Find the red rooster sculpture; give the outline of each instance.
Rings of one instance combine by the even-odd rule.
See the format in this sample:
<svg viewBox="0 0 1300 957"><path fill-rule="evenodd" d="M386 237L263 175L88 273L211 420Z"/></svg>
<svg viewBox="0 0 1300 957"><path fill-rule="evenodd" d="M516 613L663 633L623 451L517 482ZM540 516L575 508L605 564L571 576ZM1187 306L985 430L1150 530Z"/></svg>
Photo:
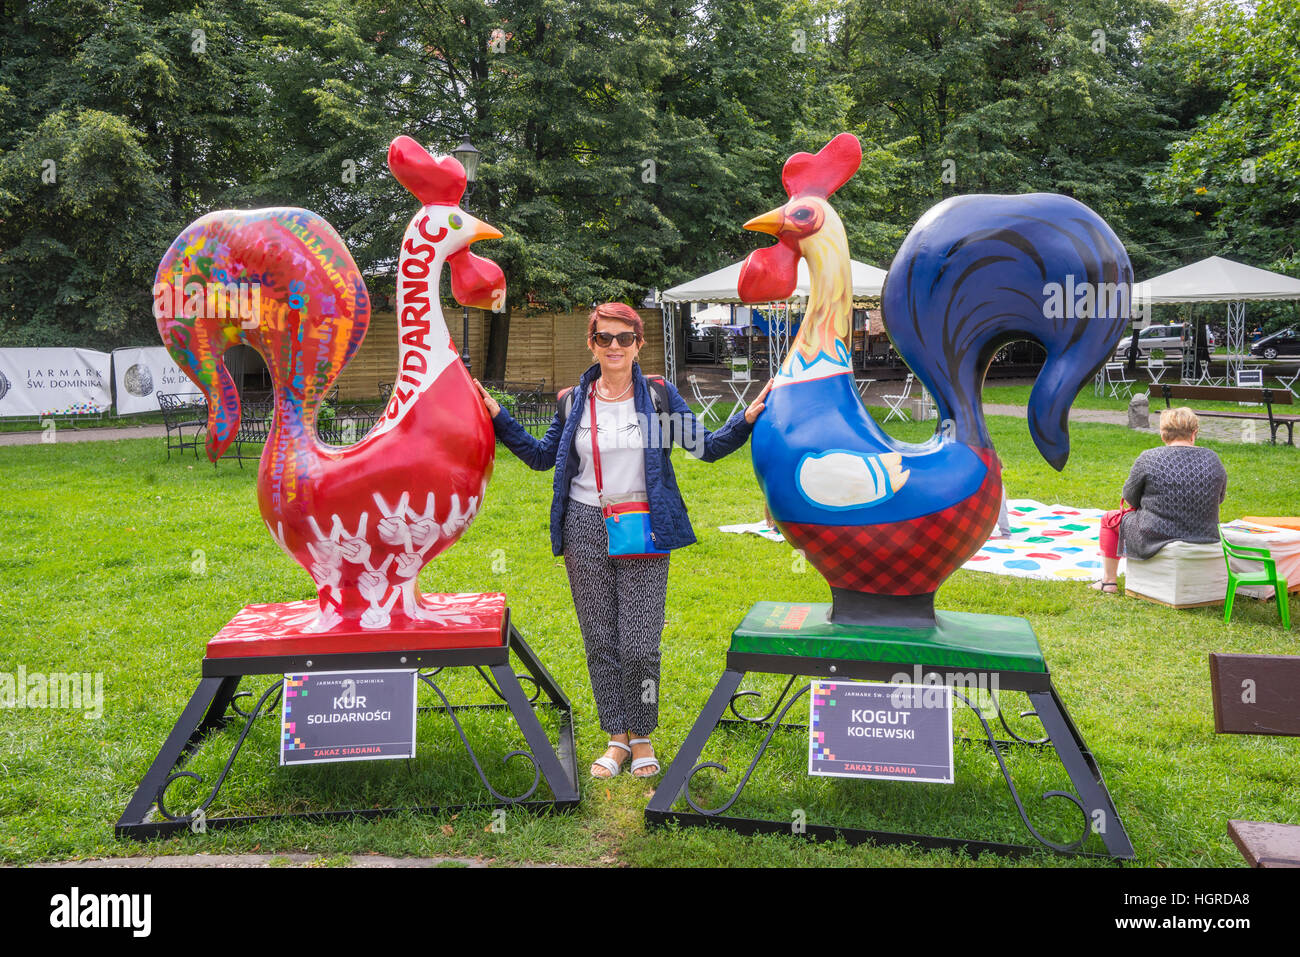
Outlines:
<svg viewBox="0 0 1300 957"><path fill-rule="evenodd" d="M454 157L432 157L410 137L394 139L387 157L392 174L423 204L405 231L398 264L399 359L392 396L378 424L350 448L323 444L316 434L317 413L329 389L363 340L371 310L364 282L339 235L319 216L297 207L215 212L198 219L177 238L159 266L154 293L159 332L171 355L209 400L207 451L214 463L234 440L241 420L238 392L220 357L237 342L251 346L265 358L274 384L274 417L259 465L258 498L261 514L276 541L312 575L319 604L289 624L295 632L337 635L421 628L420 623L456 619L455 595L432 601L416 591L417 576L427 562L457 541L481 506L493 466L495 438L490 421L451 340L439 301L439 280L444 263L450 268L453 296L465 306L500 307L505 293L504 275L495 264L468 251L470 243L502 234L459 209L467 177Z"/></svg>
<svg viewBox="0 0 1300 957"><path fill-rule="evenodd" d="M1013 340L1034 339L1048 354L1029 399L1029 429L1041 453L1059 470L1069 454L1067 414L1077 392L1109 356L1130 319L1132 272L1124 246L1098 214L1072 199L1054 194L957 196L933 207L913 227L892 262L882 294L883 320L896 349L935 398L943 424L925 444L901 443L888 436L868 413L856 391L849 349L852 312L851 263L845 229L828 198L857 172L862 154L857 137L844 132L816 154L796 153L783 167L787 203L746 223L746 228L775 235L779 243L752 253L741 270L739 293L748 303L786 299L796 286L798 259L808 260L811 296L796 340L781 366L751 438L755 471L777 525L790 543L801 550L832 586L834 622L913 626L934 625L934 593L944 580L982 546L995 523L1001 496L1000 464L985 424L981 402L983 377L997 350ZM1053 308L1063 288L1080 291L1066 310Z"/></svg>

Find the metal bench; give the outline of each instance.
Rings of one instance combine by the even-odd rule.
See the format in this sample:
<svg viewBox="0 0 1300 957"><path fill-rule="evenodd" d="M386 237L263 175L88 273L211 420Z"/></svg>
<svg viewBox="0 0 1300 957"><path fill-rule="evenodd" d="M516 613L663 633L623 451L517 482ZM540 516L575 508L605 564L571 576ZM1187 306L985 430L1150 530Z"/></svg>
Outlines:
<svg viewBox="0 0 1300 957"><path fill-rule="evenodd" d="M194 449L195 458L207 429L208 407L206 397L200 393L158 393L159 406L164 418L166 447L169 461L171 450ZM190 435L186 435L187 428L193 430Z"/></svg>
<svg viewBox="0 0 1300 957"><path fill-rule="evenodd" d="M273 400L263 400L242 403L240 425L233 445L234 451L233 456L241 468L244 459L260 460L262 448L267 440L273 416L274 404ZM256 451L244 451L244 445L256 446Z"/></svg>
<svg viewBox="0 0 1300 957"><path fill-rule="evenodd" d="M1221 387L1196 385L1152 384L1149 393L1151 399L1163 398L1169 408L1171 398L1211 401L1260 403L1266 405L1267 413L1254 413L1242 411L1208 411L1196 410L1197 416L1269 421L1272 444L1277 444L1278 430L1284 425L1287 429L1289 445L1293 445L1293 426L1300 421L1300 416L1290 415L1274 415L1273 405L1293 405L1293 398L1289 391L1268 388Z"/></svg>
<svg viewBox="0 0 1300 957"><path fill-rule="evenodd" d="M484 387L508 395L511 401L507 406L507 410L515 420L534 436L541 436L549 427L557 408L555 395L546 393L546 383L544 379L535 381L503 380L481 380Z"/></svg>
<svg viewBox="0 0 1300 957"><path fill-rule="evenodd" d="M242 403L241 421L231 455L242 469L243 460L259 460L273 422L274 402L268 399ZM348 406L334 411L333 417L324 423L318 418L317 433L321 441L334 446L348 446L360 441L377 424L383 409L371 409L359 406Z"/></svg>
<svg viewBox="0 0 1300 957"><path fill-rule="evenodd" d="M334 416L327 426L322 425L318 419L317 432L322 441L337 446L348 446L360 441L377 423L383 412L383 408L373 409L352 405L335 410Z"/></svg>

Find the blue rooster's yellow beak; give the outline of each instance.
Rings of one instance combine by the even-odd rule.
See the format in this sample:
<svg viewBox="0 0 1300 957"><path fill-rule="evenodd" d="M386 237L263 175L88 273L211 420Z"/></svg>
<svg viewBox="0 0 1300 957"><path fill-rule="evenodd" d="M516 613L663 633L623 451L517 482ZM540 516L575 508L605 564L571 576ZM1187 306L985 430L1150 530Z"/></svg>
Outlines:
<svg viewBox="0 0 1300 957"><path fill-rule="evenodd" d="M743 229L767 233L775 236L779 236L785 220L783 208L777 208L754 218L744 224Z"/></svg>

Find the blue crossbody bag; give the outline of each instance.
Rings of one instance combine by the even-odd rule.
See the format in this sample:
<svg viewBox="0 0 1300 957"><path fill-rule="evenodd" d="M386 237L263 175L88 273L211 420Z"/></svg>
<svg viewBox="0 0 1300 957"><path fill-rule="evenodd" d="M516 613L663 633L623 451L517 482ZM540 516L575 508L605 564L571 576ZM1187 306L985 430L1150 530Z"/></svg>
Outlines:
<svg viewBox="0 0 1300 957"><path fill-rule="evenodd" d="M669 553L656 547L651 530L648 501L635 494L607 497L603 492L602 469L597 439L596 398L593 390L590 397L592 455L597 488L608 539L608 550L611 557L622 559L659 557L665 556Z"/></svg>

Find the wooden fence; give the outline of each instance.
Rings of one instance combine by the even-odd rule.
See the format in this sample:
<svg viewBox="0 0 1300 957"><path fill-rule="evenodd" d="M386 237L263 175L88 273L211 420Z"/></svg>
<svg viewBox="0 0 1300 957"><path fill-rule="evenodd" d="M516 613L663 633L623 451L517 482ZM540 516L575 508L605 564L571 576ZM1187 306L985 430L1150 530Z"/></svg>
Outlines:
<svg viewBox="0 0 1300 957"><path fill-rule="evenodd" d="M585 343L589 312L517 314L511 316L505 378L510 381L533 382L544 380L548 393L574 384L594 360ZM398 328L395 312L373 314L365 340L338 379L340 398L347 400L367 399L379 395L381 383L393 383L399 355ZM643 373L663 375L665 370L662 321L658 310L637 310L643 320L646 341L638 358ZM469 319L469 347L472 373L481 378L490 313L472 308ZM453 341L459 345L462 336L463 314L458 306L447 317Z"/></svg>

